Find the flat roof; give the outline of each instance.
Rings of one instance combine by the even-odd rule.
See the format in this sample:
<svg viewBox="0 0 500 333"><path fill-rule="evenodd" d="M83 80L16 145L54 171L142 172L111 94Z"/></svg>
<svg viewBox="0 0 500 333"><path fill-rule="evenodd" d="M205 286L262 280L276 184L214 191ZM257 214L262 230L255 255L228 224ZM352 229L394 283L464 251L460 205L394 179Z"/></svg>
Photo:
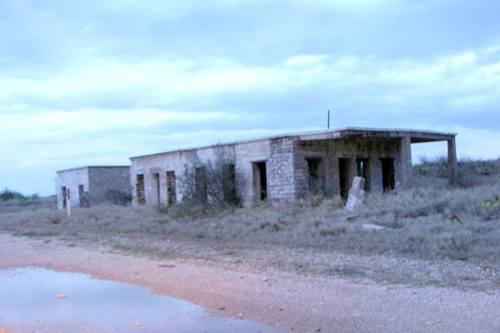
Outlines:
<svg viewBox="0 0 500 333"><path fill-rule="evenodd" d="M322 131L302 132L276 135L262 138L241 140L232 142L208 145L190 148L167 151L130 157L131 160L176 153L181 153L210 148L236 145L239 144L263 141L293 137L301 141L339 140L355 137L376 138L398 138L406 136L410 137L412 143L429 142L444 141L456 137L456 133L427 130L407 129L370 128L357 127L348 127Z"/></svg>
<svg viewBox="0 0 500 333"><path fill-rule="evenodd" d="M105 168L109 168L107 169L114 168L130 168L130 166L119 166L112 165L108 166L84 166L66 169L56 171L56 173L59 173L73 171L84 169L90 169Z"/></svg>
<svg viewBox="0 0 500 333"><path fill-rule="evenodd" d="M329 131L303 134L299 135L301 141L333 140L340 139L345 139L357 137L368 138L393 138L410 137L412 143L434 142L439 141L444 141L453 138L458 134L454 133L424 130L408 129L395 129L373 128L351 127Z"/></svg>

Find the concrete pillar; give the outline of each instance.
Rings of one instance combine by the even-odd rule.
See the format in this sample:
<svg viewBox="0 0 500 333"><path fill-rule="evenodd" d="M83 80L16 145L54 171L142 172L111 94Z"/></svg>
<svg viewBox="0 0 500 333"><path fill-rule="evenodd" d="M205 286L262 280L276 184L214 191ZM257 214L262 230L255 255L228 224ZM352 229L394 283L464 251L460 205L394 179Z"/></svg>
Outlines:
<svg viewBox="0 0 500 333"><path fill-rule="evenodd" d="M376 157L370 157L369 163L370 173L369 171L370 179L366 181L368 181L370 185L370 191L374 193L381 192L383 192L382 173L382 169L381 162L380 158Z"/></svg>
<svg viewBox="0 0 500 333"><path fill-rule="evenodd" d="M404 188L410 186L412 182L413 178L412 158L411 145L411 136L404 136L401 140L399 152L399 169L397 173L399 176L397 182L399 186Z"/></svg>
<svg viewBox="0 0 500 333"><path fill-rule="evenodd" d="M448 166L449 180L450 184L454 184L456 182L457 178L457 161L456 142L455 137L452 138L447 140L448 152Z"/></svg>
<svg viewBox="0 0 500 333"><path fill-rule="evenodd" d="M333 197L340 194L339 179L339 171L338 158L336 158L335 153L329 150L325 158L325 195L328 197Z"/></svg>

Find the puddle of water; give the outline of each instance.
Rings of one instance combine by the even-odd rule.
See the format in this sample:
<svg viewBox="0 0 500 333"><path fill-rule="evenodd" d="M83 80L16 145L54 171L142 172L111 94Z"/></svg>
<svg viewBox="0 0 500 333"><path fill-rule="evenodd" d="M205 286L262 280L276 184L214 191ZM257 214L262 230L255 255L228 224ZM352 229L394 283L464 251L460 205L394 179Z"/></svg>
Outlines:
<svg viewBox="0 0 500 333"><path fill-rule="evenodd" d="M136 332L140 333L167 332L191 333L208 332L224 333L245 332L259 332L266 333L277 332L266 326L255 322L215 317L199 306L177 299L153 293L142 287L109 281L98 280L84 274L59 272L36 268L25 268L0 271L0 332L3 332L2 325L8 327L9 332L36 332L40 333L69 332L81 333L86 332Z"/></svg>

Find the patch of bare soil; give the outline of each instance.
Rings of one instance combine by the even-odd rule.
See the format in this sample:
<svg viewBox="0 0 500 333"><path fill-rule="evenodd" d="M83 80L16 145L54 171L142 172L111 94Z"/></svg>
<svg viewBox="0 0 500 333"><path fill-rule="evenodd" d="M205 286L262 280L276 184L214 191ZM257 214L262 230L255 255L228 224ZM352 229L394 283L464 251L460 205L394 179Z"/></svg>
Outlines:
<svg viewBox="0 0 500 333"><path fill-rule="evenodd" d="M172 256L168 259L153 259L149 257L119 253L111 253L109 247L93 248L74 244L70 246L60 241L37 240L0 235L0 269L27 266L44 267L61 271L71 271L87 273L100 278L142 285L156 292L184 299L208 308L218 315L250 319L269 324L284 332L500 332L500 318L497 313L500 308L500 292L494 288L483 292L453 288L419 287L404 285L381 284L364 278L339 278L338 274L333 276L300 274L265 265L258 267L239 259L229 261L230 255L218 260L214 257L208 260ZM274 253L267 253L266 257L272 257Z"/></svg>

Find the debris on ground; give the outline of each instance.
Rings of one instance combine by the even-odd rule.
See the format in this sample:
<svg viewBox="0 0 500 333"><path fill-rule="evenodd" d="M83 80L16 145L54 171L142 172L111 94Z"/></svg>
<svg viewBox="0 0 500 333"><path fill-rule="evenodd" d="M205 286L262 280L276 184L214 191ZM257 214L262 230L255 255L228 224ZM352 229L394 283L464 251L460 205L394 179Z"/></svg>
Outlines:
<svg viewBox="0 0 500 333"><path fill-rule="evenodd" d="M349 191L348 198L345 208L347 211L352 212L358 209L363 206L363 202L365 195L365 190L364 192L365 184L365 179L362 177L354 177L351 188Z"/></svg>

